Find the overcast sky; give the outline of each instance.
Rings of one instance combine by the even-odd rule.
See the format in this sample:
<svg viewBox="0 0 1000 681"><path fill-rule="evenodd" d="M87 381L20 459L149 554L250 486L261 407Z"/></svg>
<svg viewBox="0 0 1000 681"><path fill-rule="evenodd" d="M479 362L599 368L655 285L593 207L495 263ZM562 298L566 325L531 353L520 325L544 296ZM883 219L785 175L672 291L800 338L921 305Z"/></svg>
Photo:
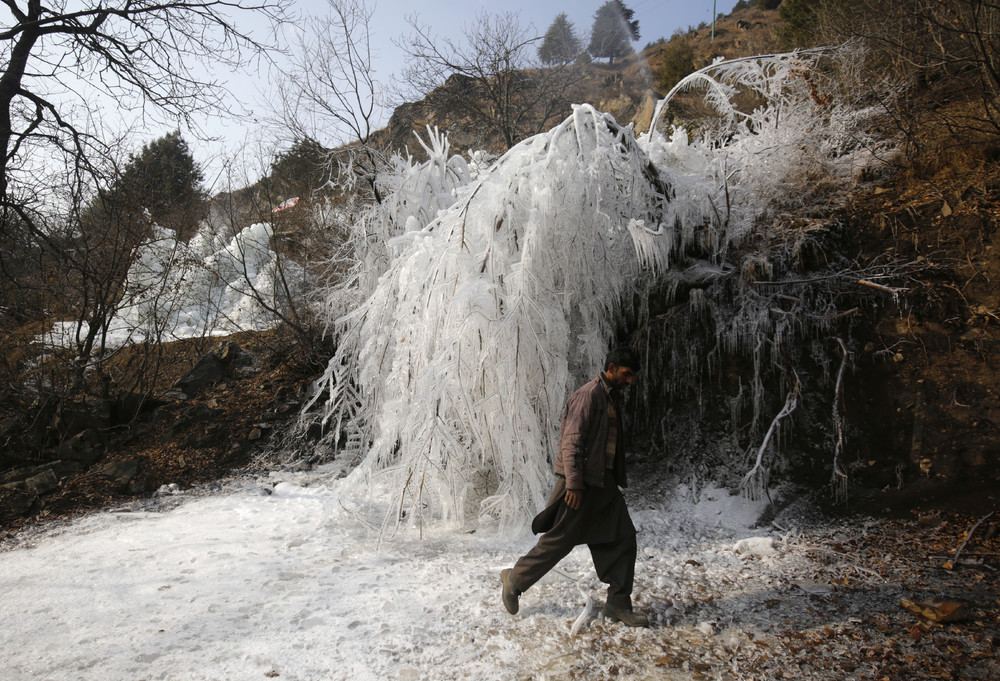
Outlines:
<svg viewBox="0 0 1000 681"><path fill-rule="evenodd" d="M374 64L377 78L386 83L404 67L404 54L393 42L409 32L406 18L416 14L422 23L432 27L435 35L460 38L463 27L473 24L479 12L517 12L522 24L530 24L542 35L558 13L566 12L582 42L587 42L595 13L604 0L545 0L392 0L380 0L369 4L374 6L373 29ZM205 165L209 185L216 183L224 157L238 155L243 151L265 149L274 141L259 123L266 115L268 97L272 97L266 73L233 76L215 75L228 81L237 98L233 105L234 112L243 107L239 121L206 121L208 133L221 137L221 141L210 143L189 140L200 162ZM668 38L678 29L711 21L714 9L716 14L730 12L736 0L633 0L626 3L639 21L640 38L635 44L636 50L659 38ZM327 0L295 0L294 9L301 14L321 14L327 12ZM384 113L383 125L389 120L390 110Z"/></svg>

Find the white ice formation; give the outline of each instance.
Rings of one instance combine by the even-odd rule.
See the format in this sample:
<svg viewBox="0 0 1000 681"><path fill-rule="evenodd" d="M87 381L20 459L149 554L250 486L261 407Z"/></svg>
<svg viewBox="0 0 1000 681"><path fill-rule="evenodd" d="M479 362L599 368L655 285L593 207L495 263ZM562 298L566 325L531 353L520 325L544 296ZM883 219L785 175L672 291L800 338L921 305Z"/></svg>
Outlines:
<svg viewBox="0 0 1000 681"><path fill-rule="evenodd" d="M798 201L817 178L844 182L872 159L872 141L864 127L871 114L842 93L826 92L818 63L842 69L850 51L827 50L717 63L689 77L677 89L707 86L710 104L720 113L717 126L695 138L678 128L667 138L657 128L638 137L589 105L575 106L571 116L550 131L521 142L488 167L449 157L447 141L431 132L426 163L402 161L390 180L390 198L353 227L357 264L350 280L327 293L326 304L337 349L317 387L305 418L320 418L328 430L320 448L360 462L351 475L383 502L383 529L432 517L460 524L491 519L518 527L545 499L564 401L571 390L598 371L611 342L646 323L650 294L671 297L680 287L688 291L691 317L713 313L700 288L722 277L736 278L726 253L756 231L771 210ZM748 346L757 363L768 361L759 339L776 331L751 305L715 322L718 345ZM647 357L651 369L667 370L673 381L690 381L697 358L684 356L684 338L677 338L670 356ZM737 91L757 106L743 113L733 103ZM761 257L755 265L766 278L769 262ZM642 347L642 335L630 339Z"/></svg>

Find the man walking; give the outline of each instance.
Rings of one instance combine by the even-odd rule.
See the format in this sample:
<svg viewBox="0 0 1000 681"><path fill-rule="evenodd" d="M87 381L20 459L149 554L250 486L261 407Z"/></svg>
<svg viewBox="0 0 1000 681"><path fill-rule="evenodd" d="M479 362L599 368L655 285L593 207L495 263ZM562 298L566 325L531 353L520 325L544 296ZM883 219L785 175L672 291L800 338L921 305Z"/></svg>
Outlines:
<svg viewBox="0 0 1000 681"><path fill-rule="evenodd" d="M620 446L622 427L619 393L632 382L639 365L637 356L625 348L609 353L602 373L579 389L569 398L562 422L555 472L558 478L546 508L531 522L534 534L543 533L534 547L516 562L513 568L501 571L503 605L509 613L516 614L519 607L519 596L538 581L577 545L588 544L599 579L608 585L604 615L634 627L648 627L648 617L632 610L631 598L637 549L635 530L619 487L627 487L624 456Z"/></svg>

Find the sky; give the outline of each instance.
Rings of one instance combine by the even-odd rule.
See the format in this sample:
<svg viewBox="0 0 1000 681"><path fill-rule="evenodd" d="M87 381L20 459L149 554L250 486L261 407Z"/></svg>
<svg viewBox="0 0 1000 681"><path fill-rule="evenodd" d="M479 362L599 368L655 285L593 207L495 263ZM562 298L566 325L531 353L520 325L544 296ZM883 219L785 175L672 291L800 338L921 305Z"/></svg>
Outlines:
<svg viewBox="0 0 1000 681"><path fill-rule="evenodd" d="M435 35L459 38L464 27L474 23L479 13L517 12L522 23L532 25L542 36L557 14L565 12L581 40L587 42L595 13L603 0L589 0L585 2L540 2L529 0L472 0L446 0L414 2L410 0L382 0L368 4L374 11L372 26L373 60L377 78L386 84L405 67L405 54L393 42L409 32L407 17L417 16L422 23L432 27ZM208 184L219 181L224 158L247 154L250 163L262 148L265 154L275 145L280 148L284 143L262 127L261 122L266 119L274 96L273 73L248 73L234 75L216 74L226 80L235 94L230 108L238 117L234 120L213 119L204 121L205 132L219 139L208 142L190 140L191 146L199 161L206 167ZM638 49L660 38L669 38L676 30L711 21L714 6L716 14L730 12L736 0L635 0L625 4L634 10L634 18L639 20L640 39L633 44ZM327 0L295 0L292 11L302 15L317 15L328 11ZM384 126L391 114L391 108L386 108L381 121Z"/></svg>

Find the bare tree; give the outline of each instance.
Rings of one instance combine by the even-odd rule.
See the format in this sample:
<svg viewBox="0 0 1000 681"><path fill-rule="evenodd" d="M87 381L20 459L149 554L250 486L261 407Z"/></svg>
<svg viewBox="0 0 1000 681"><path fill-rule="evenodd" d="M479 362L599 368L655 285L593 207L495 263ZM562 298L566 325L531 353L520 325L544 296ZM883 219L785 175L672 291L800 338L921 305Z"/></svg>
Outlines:
<svg viewBox="0 0 1000 681"><path fill-rule="evenodd" d="M906 77L914 86L912 93L919 111L936 122L943 123L960 137L966 137L969 132L994 136L1000 131L1000 6L993 0L954 0L946 3L933 0L849 0L842 2L824 4L818 12L817 23L821 31L835 39L860 38L875 46L886 62L882 66ZM961 99L977 102L975 108L947 106Z"/></svg>
<svg viewBox="0 0 1000 681"><path fill-rule="evenodd" d="M329 146L335 149L330 156L330 176L336 175L349 186L358 181L367 186L376 201L383 200L376 178L385 166L385 151L372 140L382 114L381 87L375 78L371 50L371 22L373 12L364 3L345 0L328 0L329 13L306 21L286 74L279 82L280 123L301 139L321 139L335 137Z"/></svg>
<svg viewBox="0 0 1000 681"><path fill-rule="evenodd" d="M95 0L82 6L55 0L4 0L9 22L0 32L0 147L5 155L0 171L0 205L17 213L24 225L38 227L38 204L33 199L32 173L38 170L39 159L68 165L83 177L98 172L99 158L109 150L93 127L99 98L106 97L122 108L141 108L145 116L158 112L170 120L191 123L195 114L220 110L222 87L208 76L198 76L198 67L235 69L267 54L268 46L237 26L252 13L280 22L286 0Z"/></svg>
<svg viewBox="0 0 1000 681"><path fill-rule="evenodd" d="M410 60L402 75L403 82L421 95L426 95L464 114L496 135L504 149L508 149L526 136L543 131L568 110L567 92L582 76L580 69L572 63L564 63L545 68L538 61L536 44L543 38L536 36L532 25L522 25L516 13L491 14L483 12L477 15L476 22L463 30L464 43L459 44L448 38L439 38L415 16L407 19L413 32L399 44L408 53Z"/></svg>
<svg viewBox="0 0 1000 681"><path fill-rule="evenodd" d="M74 319L73 358L64 388L77 391L86 369L101 372L109 325L122 302L124 279L147 235L149 224L137 207L113 201L99 219L87 218L86 207L105 200L114 187L128 148L123 130L109 131L118 123L116 110L140 115L145 123L156 121L197 129L196 118L205 113L224 113L224 89L212 72L235 71L269 55L270 46L245 27L253 16L280 23L289 0L90 0L86 3L63 0L3 0L0 25L0 144L4 157L0 170L0 272L0 308L12 300L26 300L26 290L37 310L43 308L58 318Z"/></svg>

